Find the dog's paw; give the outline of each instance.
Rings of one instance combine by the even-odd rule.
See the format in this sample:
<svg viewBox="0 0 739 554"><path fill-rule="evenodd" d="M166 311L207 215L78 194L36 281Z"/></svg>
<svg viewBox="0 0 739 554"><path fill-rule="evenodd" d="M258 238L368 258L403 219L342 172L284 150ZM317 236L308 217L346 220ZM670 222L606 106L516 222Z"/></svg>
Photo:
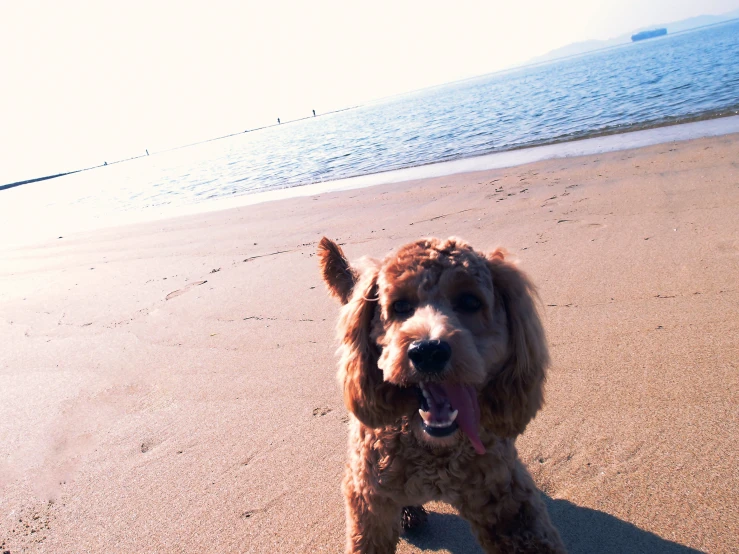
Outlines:
<svg viewBox="0 0 739 554"><path fill-rule="evenodd" d="M401 524L404 531L410 531L415 530L423 526L427 521L428 517L428 513L423 506L407 506L403 508L401 518Z"/></svg>

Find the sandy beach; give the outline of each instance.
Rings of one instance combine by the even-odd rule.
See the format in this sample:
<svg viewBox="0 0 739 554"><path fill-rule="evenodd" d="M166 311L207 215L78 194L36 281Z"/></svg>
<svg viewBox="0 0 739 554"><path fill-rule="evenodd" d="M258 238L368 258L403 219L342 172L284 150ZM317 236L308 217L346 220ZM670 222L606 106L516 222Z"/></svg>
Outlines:
<svg viewBox="0 0 739 554"><path fill-rule="evenodd" d="M519 452L546 498L553 519L572 553L731 553L739 549L739 315L739 134L735 134L469 173L382 185L60 237L34 246L0 251L0 552L149 552L338 553L344 548L344 510L339 484L344 465L347 415L337 386L334 329L338 309L320 279L314 250L323 234L341 243L349 257L382 256L399 244L424 236L461 236L480 249L507 247L539 286L553 361L546 391L547 405L518 441ZM429 552L479 553L468 526L446 504L430 504L430 523L422 533L402 538L399 553Z"/></svg>

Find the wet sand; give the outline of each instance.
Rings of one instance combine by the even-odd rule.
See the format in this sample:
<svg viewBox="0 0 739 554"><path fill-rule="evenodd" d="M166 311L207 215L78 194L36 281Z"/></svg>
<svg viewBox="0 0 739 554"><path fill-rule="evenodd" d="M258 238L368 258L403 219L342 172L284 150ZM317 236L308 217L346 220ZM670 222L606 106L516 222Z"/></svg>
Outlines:
<svg viewBox="0 0 739 554"><path fill-rule="evenodd" d="M554 365L547 386L547 405L518 441L520 453L547 499L553 517L572 552L735 552L739 530L739 448L737 444L739 372L739 134L709 138L337 192L74 235L30 247L0 250L0 444L0 552L341 552L345 519L339 485L345 457L346 414L335 378L334 331L337 309L320 282L314 251L323 234L339 241L350 256L382 255L403 242L427 235L464 237L481 250L501 245L515 253L540 289ZM428 528L403 540L398 552L478 553L467 524L445 505L434 503Z"/></svg>

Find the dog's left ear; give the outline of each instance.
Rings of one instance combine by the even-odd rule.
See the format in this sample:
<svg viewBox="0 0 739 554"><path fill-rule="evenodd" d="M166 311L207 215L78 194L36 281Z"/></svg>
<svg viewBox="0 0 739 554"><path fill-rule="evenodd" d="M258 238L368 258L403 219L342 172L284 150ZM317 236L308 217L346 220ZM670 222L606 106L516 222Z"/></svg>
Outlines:
<svg viewBox="0 0 739 554"><path fill-rule="evenodd" d="M545 334L536 305L537 296L536 289L527 276L512 263L506 260L506 251L499 249L487 255L487 264L492 277L495 301L501 304L505 312L509 338L509 357L503 368L493 378L483 391L483 396L487 401L481 407L483 418L487 419L486 424L500 436L514 437L522 433L529 422L543 405L543 389L549 358Z"/></svg>
<svg viewBox="0 0 739 554"><path fill-rule="evenodd" d="M354 270L350 266L340 246L324 236L321 240L318 246L318 253L323 278L328 288L330 293L340 301L342 305L346 304L351 296L352 292L357 280L357 276Z"/></svg>

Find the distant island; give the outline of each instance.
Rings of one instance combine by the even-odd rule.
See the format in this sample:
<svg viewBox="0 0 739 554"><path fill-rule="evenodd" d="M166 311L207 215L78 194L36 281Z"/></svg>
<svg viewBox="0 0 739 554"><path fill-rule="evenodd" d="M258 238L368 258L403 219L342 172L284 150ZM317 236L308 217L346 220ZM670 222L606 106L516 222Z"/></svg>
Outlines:
<svg viewBox="0 0 739 554"><path fill-rule="evenodd" d="M566 57L580 55L585 53L626 44L633 44L631 37L639 32L651 29L665 28L671 36L682 32L699 28L728 22L739 18L739 8L731 12L718 15L710 15L706 14L674 22L656 22L644 27L634 29L630 32L605 40L588 40L574 43L558 48L540 56L535 57L527 61L525 65L546 62Z"/></svg>
<svg viewBox="0 0 739 554"><path fill-rule="evenodd" d="M631 36L631 40L634 42L653 38L666 35L668 30L665 28L652 29L654 30L643 31L635 34Z"/></svg>

